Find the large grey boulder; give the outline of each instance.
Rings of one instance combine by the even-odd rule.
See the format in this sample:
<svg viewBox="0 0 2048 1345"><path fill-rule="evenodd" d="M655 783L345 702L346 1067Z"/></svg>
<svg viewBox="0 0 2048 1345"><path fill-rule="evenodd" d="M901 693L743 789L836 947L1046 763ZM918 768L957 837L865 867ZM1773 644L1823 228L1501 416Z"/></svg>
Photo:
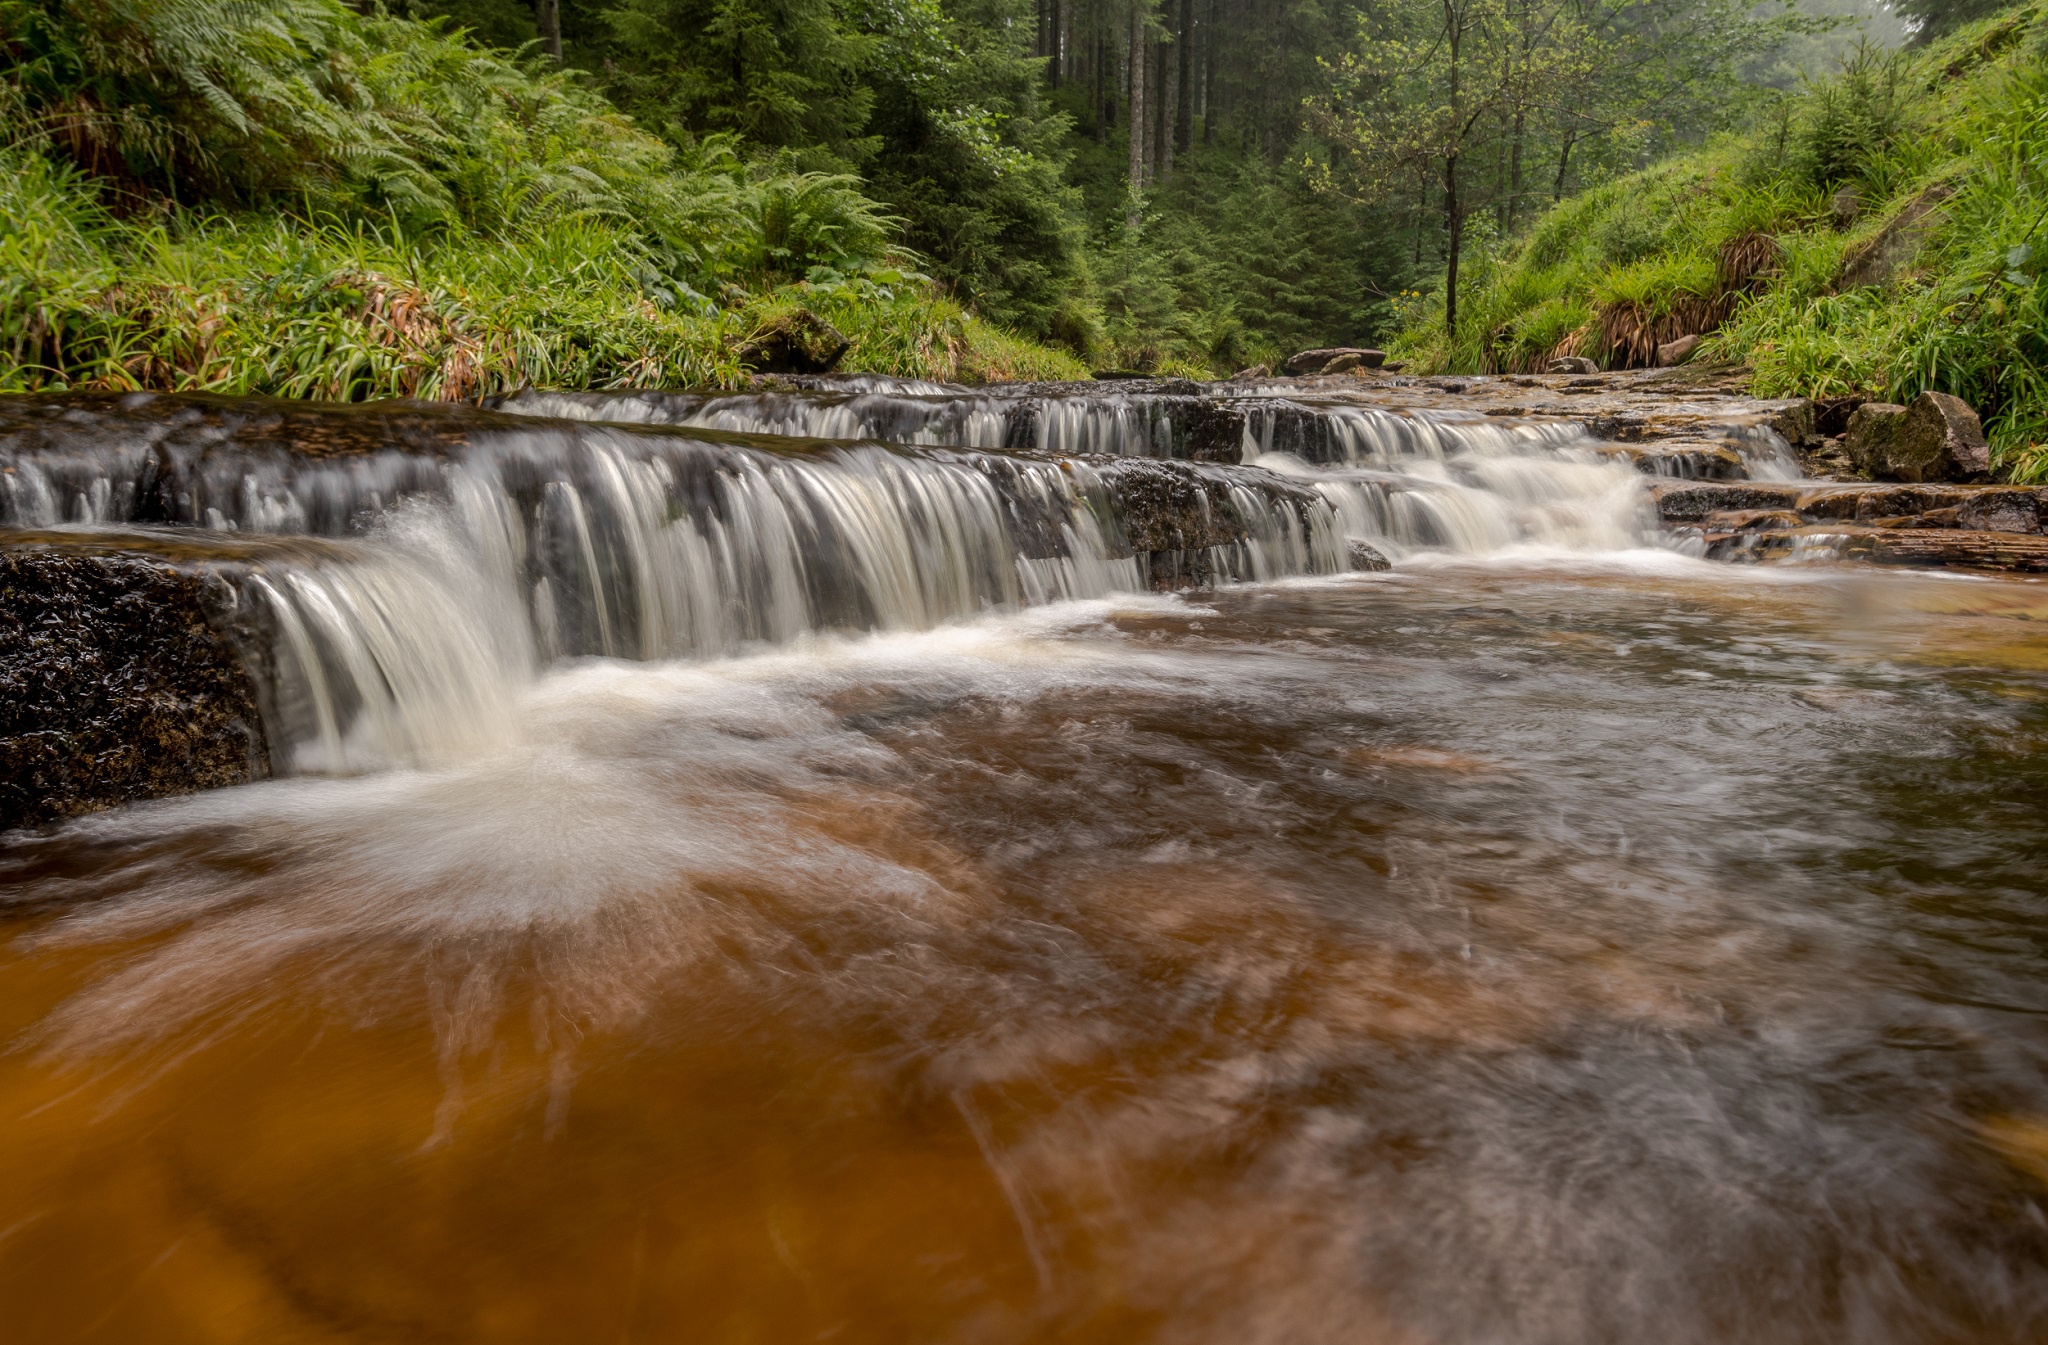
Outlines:
<svg viewBox="0 0 2048 1345"><path fill-rule="evenodd" d="M1843 445L1858 468L1874 478L1910 482L1968 481L1984 478L1990 471L1989 449L1977 413L1956 397L1931 391L1921 393L1908 408L1886 403L1865 403L1852 413Z"/></svg>

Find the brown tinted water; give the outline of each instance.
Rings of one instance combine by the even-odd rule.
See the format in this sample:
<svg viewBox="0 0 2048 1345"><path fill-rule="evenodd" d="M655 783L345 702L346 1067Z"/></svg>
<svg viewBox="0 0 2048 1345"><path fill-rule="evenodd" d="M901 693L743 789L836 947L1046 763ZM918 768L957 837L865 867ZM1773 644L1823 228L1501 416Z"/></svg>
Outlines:
<svg viewBox="0 0 2048 1345"><path fill-rule="evenodd" d="M2048 1334L2048 584L1812 570L1744 572L1642 556L1564 568L1452 565L1192 596L1067 605L914 635L812 643L718 663L571 665L525 692L495 747L438 771L272 783L110 814L7 847L0 1056L0 1318L17 1341L1192 1341L1197 1342L2016 1341Z"/></svg>

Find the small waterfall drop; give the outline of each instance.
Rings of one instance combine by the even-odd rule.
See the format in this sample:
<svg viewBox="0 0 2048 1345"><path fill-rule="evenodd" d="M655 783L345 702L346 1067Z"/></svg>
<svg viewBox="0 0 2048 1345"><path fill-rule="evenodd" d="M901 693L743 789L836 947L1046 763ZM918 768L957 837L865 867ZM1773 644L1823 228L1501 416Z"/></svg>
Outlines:
<svg viewBox="0 0 2048 1345"><path fill-rule="evenodd" d="M1001 610L1132 590L1344 571L1361 543L1393 561L1424 551L1477 555L1528 545L1592 552L1642 546L1657 537L1641 474L1666 467L1563 418L1486 416L1461 407L1369 405L1277 385L963 388L893 379L848 379L802 390L737 393L519 393L494 410L390 404L341 407L208 397L23 399L0 426L0 525L37 528L153 525L223 534L346 539L346 545L265 560L249 584L270 644L276 753L283 769L334 773L431 764L489 748L534 671L563 658L712 659L828 633L917 630ZM1784 440L1754 425L1705 447L1761 476L1793 474Z"/></svg>

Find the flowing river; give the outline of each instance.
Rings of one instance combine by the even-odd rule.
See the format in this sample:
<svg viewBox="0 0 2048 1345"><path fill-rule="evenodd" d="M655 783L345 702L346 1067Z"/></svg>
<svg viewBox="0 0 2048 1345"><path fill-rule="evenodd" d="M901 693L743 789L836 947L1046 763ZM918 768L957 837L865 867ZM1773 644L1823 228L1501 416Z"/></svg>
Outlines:
<svg viewBox="0 0 2048 1345"><path fill-rule="evenodd" d="M2048 583L1837 566L1712 564L1656 530L1636 466L1581 429L1256 396L1205 458L1194 413L1103 394L1020 406L993 395L887 383L846 395L523 399L432 451L379 423L373 453L277 446L257 424L122 408L71 417L7 469L4 522L69 537L271 540L238 591L261 654L273 779L98 813L0 845L0 1319L21 1342L1385 1342L2008 1342L2048 1337ZM1145 546L1139 500L1174 492L1181 534ZM1749 473L1797 472L1767 434L1735 435Z"/></svg>

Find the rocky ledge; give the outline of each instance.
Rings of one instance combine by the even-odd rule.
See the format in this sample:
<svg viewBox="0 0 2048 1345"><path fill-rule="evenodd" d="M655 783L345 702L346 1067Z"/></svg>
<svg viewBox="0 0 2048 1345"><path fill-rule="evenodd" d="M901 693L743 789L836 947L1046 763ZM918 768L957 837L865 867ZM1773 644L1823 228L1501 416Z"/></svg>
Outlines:
<svg viewBox="0 0 2048 1345"><path fill-rule="evenodd" d="M1699 538L1711 559L1768 560L1794 556L1831 557L1906 565L1963 567L2024 572L2048 572L2048 488L1987 485L1741 481L1737 482L1675 482L1651 487L1660 518L1679 535Z"/></svg>
<svg viewBox="0 0 2048 1345"><path fill-rule="evenodd" d="M270 773L256 679L246 658L246 605L241 582L261 547L203 534L82 534L0 531L0 830L39 825L115 804L247 782Z"/></svg>

